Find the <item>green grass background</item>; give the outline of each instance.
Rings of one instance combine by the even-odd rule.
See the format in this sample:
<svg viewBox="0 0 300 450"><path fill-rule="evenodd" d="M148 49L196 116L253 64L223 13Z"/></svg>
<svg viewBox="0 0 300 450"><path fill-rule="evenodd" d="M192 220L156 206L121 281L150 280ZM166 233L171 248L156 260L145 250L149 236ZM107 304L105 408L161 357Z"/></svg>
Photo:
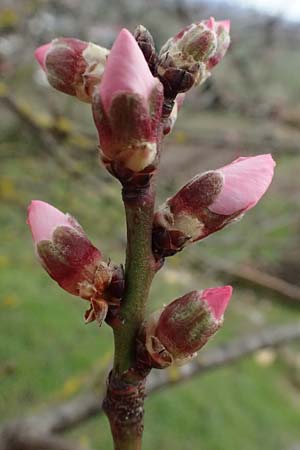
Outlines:
<svg viewBox="0 0 300 450"><path fill-rule="evenodd" d="M38 411L46 405L68 399L91 382L91 374L107 364L112 351L112 333L105 324L100 330L94 324L84 326L83 316L87 303L64 292L47 276L36 261L26 220L26 208L31 198L39 198L73 214L80 222L91 239L108 256L118 262L122 262L125 243L124 219L118 183L104 176L104 169L90 163L87 172L77 177L71 176L51 158L32 152L37 145L34 140L21 142L9 129L5 137L7 153L10 145L14 148L13 158L6 157L1 160L0 175L1 214L0 218L1 234L0 268L1 272L0 315L0 416L2 420ZM146 402L144 449L205 450L288 450L292 444L300 442L300 420L298 375L285 362L277 351L273 362L262 366L256 354L229 367L219 369L151 396ZM149 309L152 310L192 289L213 286L230 281L214 272L206 263L212 256L224 258L237 263L245 261L271 268L276 266L298 241L297 227L284 220L275 228L269 225L279 217L288 218L300 212L300 206L295 204L294 182L290 176L300 165L299 155L283 155L277 158L277 173L272 189L257 208L249 213L242 221L169 260L154 282ZM282 300L279 304L269 294L237 286L222 330L209 346L260 328L271 323L281 324L296 318L297 312L288 308ZM106 419L102 416L89 421L69 434L99 450L111 448L111 440ZM162 199L181 184L179 179L161 181L158 197ZM184 122L177 128L185 133Z"/></svg>

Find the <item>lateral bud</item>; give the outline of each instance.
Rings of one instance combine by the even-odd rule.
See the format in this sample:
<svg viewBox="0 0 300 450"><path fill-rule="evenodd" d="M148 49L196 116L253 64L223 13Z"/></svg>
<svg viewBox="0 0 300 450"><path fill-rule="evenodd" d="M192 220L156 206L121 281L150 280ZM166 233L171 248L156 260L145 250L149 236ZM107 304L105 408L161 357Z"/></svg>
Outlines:
<svg viewBox="0 0 300 450"><path fill-rule="evenodd" d="M109 50L89 42L82 41L78 39L70 38L56 38L48 44L39 47L35 52L35 56L38 62L46 74L49 84L56 89L62 92L76 97L80 100L89 103L92 101L92 96L95 86L101 82Z"/></svg>
<svg viewBox="0 0 300 450"><path fill-rule="evenodd" d="M193 291L175 300L163 309L152 314L144 327L144 339L145 345L150 361L151 366L157 368L164 368L174 363L179 364L183 364L195 355L219 329L223 322L223 315L228 304L232 294L232 290L231 286L225 286L223 287L211 288L200 291Z"/></svg>
<svg viewBox="0 0 300 450"><path fill-rule="evenodd" d="M78 296L90 302L90 307L84 316L87 323L96 320L100 325L105 318L110 305L119 305L123 292L122 278L124 279L122 269L104 261L101 253L90 241L77 221L67 214L63 213L47 203L35 200L29 206L27 223L30 227L37 254L41 264L51 277L65 290L73 295Z"/></svg>
<svg viewBox="0 0 300 450"><path fill-rule="evenodd" d="M229 164L215 171L210 171L194 177L173 196L160 206L154 216L153 229L153 251L159 257L170 256L181 250L188 244L202 239L241 218L245 212L254 207L267 190L272 180L275 164L270 154L251 157L241 157Z"/></svg>

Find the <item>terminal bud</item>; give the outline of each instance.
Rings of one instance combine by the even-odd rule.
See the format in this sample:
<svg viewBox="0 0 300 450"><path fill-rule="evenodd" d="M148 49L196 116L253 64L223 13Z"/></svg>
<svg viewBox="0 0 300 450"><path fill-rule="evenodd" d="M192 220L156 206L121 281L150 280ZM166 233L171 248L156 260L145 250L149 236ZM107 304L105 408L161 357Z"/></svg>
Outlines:
<svg viewBox="0 0 300 450"><path fill-rule="evenodd" d="M128 182L137 173L149 179L155 168L158 156L157 144L163 96L161 83L151 73L144 56L135 39L128 30L123 29L117 38L109 55L102 81L93 98L93 111L95 123L99 133L102 160L109 171L123 183Z"/></svg>

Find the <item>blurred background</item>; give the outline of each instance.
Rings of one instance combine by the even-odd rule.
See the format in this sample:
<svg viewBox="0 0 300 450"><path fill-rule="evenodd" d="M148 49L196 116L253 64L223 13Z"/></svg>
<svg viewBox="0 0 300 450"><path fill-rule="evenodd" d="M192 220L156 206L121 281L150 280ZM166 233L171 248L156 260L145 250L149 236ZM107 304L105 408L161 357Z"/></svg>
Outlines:
<svg viewBox="0 0 300 450"><path fill-rule="evenodd" d="M139 22L149 28L159 49L165 40L187 24L213 15L218 19L230 19L232 26L232 45L226 56L205 84L189 93L172 134L166 139L158 188L158 204L173 193L192 176L206 170L221 167L238 156L271 152L277 163L276 175L271 188L256 208L248 213L244 219L168 260L154 282L151 293L150 311L191 290L232 283L235 289L224 327L207 349L248 333L255 335L266 326L290 323L300 315L300 77L300 1L296 0L289 6L282 0L209 1L143 0L1 0L0 13L0 228L0 419L5 420L39 411L44 406L65 400L94 384L112 357L112 333L105 324L100 331L94 324L83 326L85 302L64 292L49 278L36 261L26 220L26 208L31 199L41 199L75 216L96 245L116 262L123 262L125 246L125 225L119 185L98 163L96 133L92 121L90 107L49 87L33 56L34 49L58 36L70 36L93 42L109 48L121 28L127 26L132 32ZM247 358L151 396L146 403L144 449L175 450L300 450L300 346L298 342L276 349L260 350ZM111 440L106 419L95 417L70 433L77 440L98 450L111 448Z"/></svg>

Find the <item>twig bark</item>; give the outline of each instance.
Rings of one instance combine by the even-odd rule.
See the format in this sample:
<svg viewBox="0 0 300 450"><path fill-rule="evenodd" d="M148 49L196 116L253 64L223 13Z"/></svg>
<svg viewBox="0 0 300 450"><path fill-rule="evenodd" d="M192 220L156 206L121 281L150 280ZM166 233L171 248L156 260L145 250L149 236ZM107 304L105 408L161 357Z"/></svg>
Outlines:
<svg viewBox="0 0 300 450"><path fill-rule="evenodd" d="M145 318L145 309L150 287L155 271L155 262L152 252L152 228L155 196L153 179L145 190L127 191L126 185L123 189L123 199L126 213L127 233L127 245L125 275L125 294L121 302L120 317L120 324L114 328L115 348L114 365L108 381L108 387L104 405L104 409L109 419L115 446L115 450L140 450L142 441L145 389L145 377L134 381L130 376L129 370L135 366L136 346L136 339L138 331Z"/></svg>

